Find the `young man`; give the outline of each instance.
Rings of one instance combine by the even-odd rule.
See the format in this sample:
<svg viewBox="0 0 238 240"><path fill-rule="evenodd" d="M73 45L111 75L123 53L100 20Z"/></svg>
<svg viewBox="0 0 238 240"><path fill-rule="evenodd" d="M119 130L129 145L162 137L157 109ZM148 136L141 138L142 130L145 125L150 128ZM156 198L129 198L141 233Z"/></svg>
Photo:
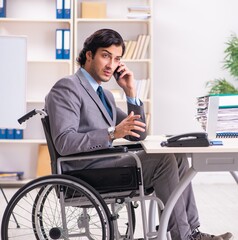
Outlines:
<svg viewBox="0 0 238 240"><path fill-rule="evenodd" d="M136 96L136 92L133 73L121 60L125 50L123 39L118 33L110 29L102 29L97 31L87 38L77 60L81 67L74 75L66 77L60 80L55 84L46 98L45 109L49 116L53 141L58 152L62 155L66 155L103 149L110 147L114 139L123 138L136 141L145 139L146 135L146 129L144 109L143 104ZM144 184L146 188L153 188L157 196L165 203L178 183L189 167L187 159L185 155L163 154L147 154L143 151L139 151L137 155L141 158L143 172ZM231 238L233 234L227 233L219 236L215 236L199 232L198 228L200 225L192 188L191 183L179 199L175 206L170 219L168 229L171 233L173 240L201 239L202 240L227 240ZM127 97L128 114L124 113L121 109L117 108L113 96L108 90L104 89L104 97L101 101L101 90L98 92L102 83L106 83L110 81L115 70L120 74L117 83L123 90ZM74 164L63 164L63 170L82 168L113 167L136 164L129 156L125 158L117 158L112 161L95 159L80 165Z"/></svg>

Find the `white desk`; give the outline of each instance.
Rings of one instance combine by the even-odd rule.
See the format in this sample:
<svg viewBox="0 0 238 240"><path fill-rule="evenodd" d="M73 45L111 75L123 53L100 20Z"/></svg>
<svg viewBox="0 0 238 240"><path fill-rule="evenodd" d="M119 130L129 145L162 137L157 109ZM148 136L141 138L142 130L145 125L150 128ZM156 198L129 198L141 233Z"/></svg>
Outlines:
<svg viewBox="0 0 238 240"><path fill-rule="evenodd" d="M160 225L158 235L158 240L166 240L166 235L168 223L171 213L179 197L188 185L198 172L203 172L226 171L230 172L238 184L238 178L235 171L238 171L238 139L222 139L223 143L223 146L196 147L161 147L160 144L165 138L158 136L148 136L148 138L141 142L145 151L148 153L185 153L190 154L191 158L191 166L185 176L183 177L178 185L171 195L165 206L163 213L160 220Z"/></svg>

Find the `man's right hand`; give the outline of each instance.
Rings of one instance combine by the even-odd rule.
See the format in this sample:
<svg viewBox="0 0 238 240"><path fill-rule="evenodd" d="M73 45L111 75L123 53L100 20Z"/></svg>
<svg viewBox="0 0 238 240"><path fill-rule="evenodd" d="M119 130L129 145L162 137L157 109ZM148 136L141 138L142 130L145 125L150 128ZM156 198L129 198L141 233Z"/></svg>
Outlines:
<svg viewBox="0 0 238 240"><path fill-rule="evenodd" d="M145 130L146 124L140 121L139 120L141 116L139 115L134 115L134 112L131 112L130 114L115 127L114 137L117 138L122 138L129 135L135 137L139 138L140 136L139 134L134 131L145 132Z"/></svg>

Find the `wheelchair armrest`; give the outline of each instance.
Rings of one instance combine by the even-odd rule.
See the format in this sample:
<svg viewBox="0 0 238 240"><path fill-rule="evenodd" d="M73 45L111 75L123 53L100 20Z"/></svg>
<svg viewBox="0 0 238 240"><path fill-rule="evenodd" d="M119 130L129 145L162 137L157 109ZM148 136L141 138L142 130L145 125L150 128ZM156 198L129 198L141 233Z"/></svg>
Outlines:
<svg viewBox="0 0 238 240"><path fill-rule="evenodd" d="M128 150L127 146L113 146L115 147L104 149L89 152L85 152L81 153L73 154L65 156L60 156L64 158L64 157L68 158L66 157L78 157L91 156L105 154L123 153L129 152L128 151Z"/></svg>
<svg viewBox="0 0 238 240"><path fill-rule="evenodd" d="M136 142L136 143L131 144L127 144L123 145L125 144L121 145L124 147L127 147L128 151L136 151L143 150L143 148L141 144L141 143Z"/></svg>

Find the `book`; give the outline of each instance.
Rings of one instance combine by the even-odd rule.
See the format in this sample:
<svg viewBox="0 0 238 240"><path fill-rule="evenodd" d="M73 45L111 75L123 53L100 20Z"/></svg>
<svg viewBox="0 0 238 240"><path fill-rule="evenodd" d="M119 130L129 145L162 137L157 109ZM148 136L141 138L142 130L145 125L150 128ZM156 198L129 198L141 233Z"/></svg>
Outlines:
<svg viewBox="0 0 238 240"><path fill-rule="evenodd" d="M136 80L136 85L137 97L142 100L146 100L148 96L149 86L149 79L139 79L141 80Z"/></svg>
<svg viewBox="0 0 238 240"><path fill-rule="evenodd" d="M131 46L132 42L132 40L128 40L130 41L127 41L127 43L125 51L123 57L125 60L127 57L127 55Z"/></svg>
<svg viewBox="0 0 238 240"><path fill-rule="evenodd" d="M128 9L129 12L143 12L150 13L150 6L146 5L132 5L134 6L129 6Z"/></svg>
<svg viewBox="0 0 238 240"><path fill-rule="evenodd" d="M126 55L126 59L132 59L132 56L135 50L136 44L137 42L132 40L129 48Z"/></svg>
<svg viewBox="0 0 238 240"><path fill-rule="evenodd" d="M143 35L141 34L139 35L138 35L136 44L134 52L132 56L132 59L137 59L138 51L140 46L141 40Z"/></svg>
<svg viewBox="0 0 238 240"><path fill-rule="evenodd" d="M136 58L139 59L141 59L141 56L144 45L146 38L147 35L143 34L141 38L141 39L138 51Z"/></svg>
<svg viewBox="0 0 238 240"><path fill-rule="evenodd" d="M146 55L148 51L148 48L150 40L150 35L146 35L146 36L142 50L141 56L140 57L141 59L145 59Z"/></svg>
<svg viewBox="0 0 238 240"><path fill-rule="evenodd" d="M132 12L134 13L129 13L127 14L127 18L132 19L147 19L151 17L152 16L148 13L136 13Z"/></svg>

